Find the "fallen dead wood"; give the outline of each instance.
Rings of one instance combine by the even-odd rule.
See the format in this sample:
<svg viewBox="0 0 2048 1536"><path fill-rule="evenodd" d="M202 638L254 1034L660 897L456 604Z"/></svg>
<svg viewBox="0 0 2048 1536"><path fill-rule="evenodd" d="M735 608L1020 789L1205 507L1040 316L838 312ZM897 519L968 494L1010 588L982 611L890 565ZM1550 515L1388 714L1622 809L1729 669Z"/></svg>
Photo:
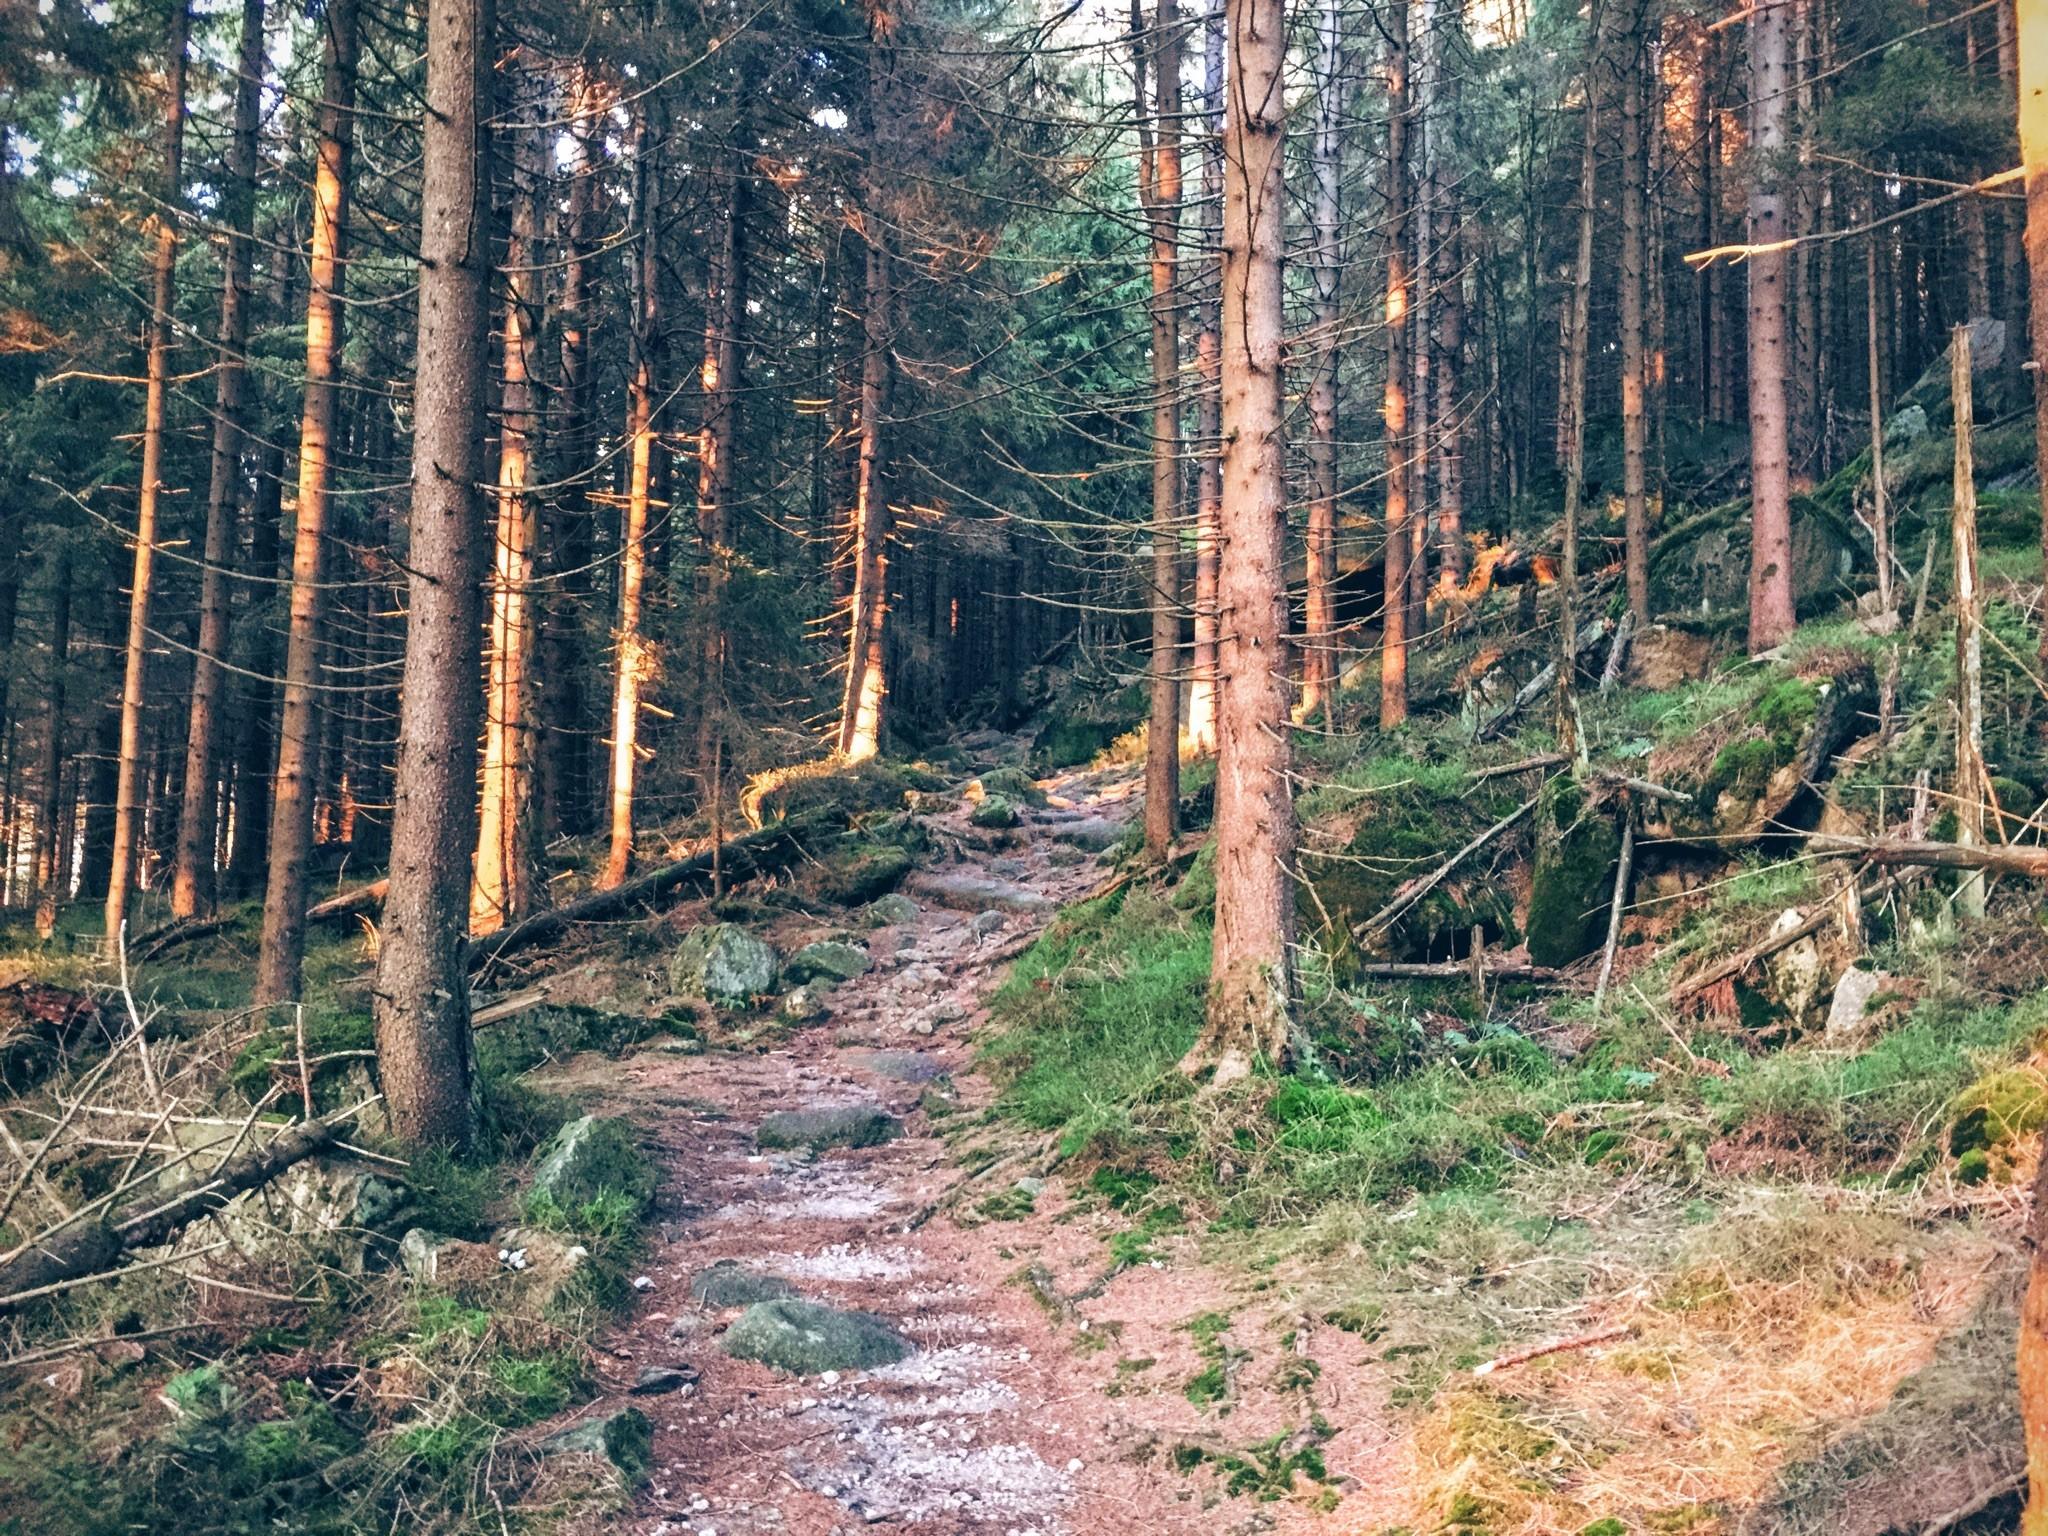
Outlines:
<svg viewBox="0 0 2048 1536"><path fill-rule="evenodd" d="M1974 846L1930 840L1884 839L1862 839L1817 834L1809 839L1808 847L1813 852L1850 855L1884 867L1949 868L2048 880L2048 847L2009 845Z"/></svg>
<svg viewBox="0 0 2048 1536"><path fill-rule="evenodd" d="M17 1093L43 1079L57 1062L94 1030L111 1040L113 1031L93 998L82 993L25 980L0 988L0 1086Z"/></svg>
<svg viewBox="0 0 2048 1536"><path fill-rule="evenodd" d="M1526 757L1506 763L1473 770L1470 775L1473 780L1480 781L1564 765L1572 760L1569 754L1558 752L1549 752Z"/></svg>
<svg viewBox="0 0 2048 1536"><path fill-rule="evenodd" d="M1422 879L1404 888L1374 915L1354 928L1354 935L1364 940L1383 930L1435 888L1465 859L1488 845L1532 812L1538 803L1538 797L1533 797L1469 841Z"/></svg>
<svg viewBox="0 0 2048 1536"><path fill-rule="evenodd" d="M1690 978L1674 982L1669 995L1673 1004L1679 1004L1717 984L1738 977L1759 961L1819 932L1838 919L1841 910L1837 901L1821 902L1814 912L1797 925L1773 934ZM1889 876L1857 891L1859 906L1877 899L1891 882Z"/></svg>
<svg viewBox="0 0 2048 1536"><path fill-rule="evenodd" d="M1625 790L1647 798L1674 804L1691 805L1694 797L1690 794L1649 780L1630 776L1609 769L1593 769L1589 776L1597 785L1613 790Z"/></svg>
<svg viewBox="0 0 2048 1536"><path fill-rule="evenodd" d="M1364 978L1398 980L1460 980L1521 981L1537 983L1561 983L1566 979L1563 971L1526 962L1486 961L1476 968L1468 961L1441 962L1367 962L1348 967L1351 973Z"/></svg>
<svg viewBox="0 0 2048 1536"><path fill-rule="evenodd" d="M9 1289L0 1298L0 1314L108 1269L126 1252L163 1245L196 1220L222 1208L238 1195L262 1186L333 1142L337 1128L362 1109L361 1104L335 1116L291 1126L265 1145L231 1157L208 1178L166 1200L160 1191L147 1192L96 1221L80 1223L21 1247L0 1264L0 1283Z"/></svg>
<svg viewBox="0 0 2048 1536"><path fill-rule="evenodd" d="M1495 736L1529 704L1544 693L1555 682L1557 665L1553 660L1540 669L1517 693L1511 702L1479 726L1473 739L1477 742L1484 742ZM1604 617L1591 620L1579 629L1575 639L1575 655L1584 655L1606 633L1607 625Z"/></svg>
<svg viewBox="0 0 2048 1536"><path fill-rule="evenodd" d="M661 867L618 886L536 914L470 946L468 965L474 971L513 951L551 940L577 924L610 919L690 886L709 888L715 868L726 884L786 867L805 855L807 839L818 829L814 823L779 823L725 842L720 849L706 850Z"/></svg>
<svg viewBox="0 0 2048 1536"><path fill-rule="evenodd" d="M1499 1355L1473 1368L1473 1375L1481 1377L1533 1360L1556 1354L1590 1347L1631 1335L1633 1329L1628 1325L1617 1325L1539 1344Z"/></svg>
<svg viewBox="0 0 2048 1536"><path fill-rule="evenodd" d="M206 918L171 923L141 936L135 942L133 958L137 964L152 960L173 949L220 932L240 920L240 912L229 912ZM388 890L388 879L380 879L338 893L307 908L304 920L309 924L318 924L369 911L381 905Z"/></svg>

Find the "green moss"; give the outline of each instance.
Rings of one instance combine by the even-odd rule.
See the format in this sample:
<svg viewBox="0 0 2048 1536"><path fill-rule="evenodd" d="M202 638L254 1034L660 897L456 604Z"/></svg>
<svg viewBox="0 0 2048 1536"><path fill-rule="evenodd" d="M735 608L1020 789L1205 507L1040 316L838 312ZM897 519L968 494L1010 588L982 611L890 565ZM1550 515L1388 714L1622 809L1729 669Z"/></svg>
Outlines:
<svg viewBox="0 0 2048 1536"><path fill-rule="evenodd" d="M863 905L887 894L898 886L914 866L912 855L901 847L893 845L868 845L835 856L818 879L819 893L829 900L847 906Z"/></svg>
<svg viewBox="0 0 2048 1536"><path fill-rule="evenodd" d="M1531 959L1541 965L1565 966L1592 952L1604 941L1616 862L1620 853L1620 828L1611 816L1588 805L1581 790L1568 779L1558 778L1542 791L1536 813L1538 828L1525 937Z"/></svg>

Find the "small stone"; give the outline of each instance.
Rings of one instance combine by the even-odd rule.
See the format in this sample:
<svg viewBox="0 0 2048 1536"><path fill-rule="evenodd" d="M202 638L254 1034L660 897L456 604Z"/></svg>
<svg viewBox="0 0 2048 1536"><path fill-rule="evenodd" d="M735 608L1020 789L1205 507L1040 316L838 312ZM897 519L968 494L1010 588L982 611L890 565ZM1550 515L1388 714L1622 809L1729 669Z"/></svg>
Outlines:
<svg viewBox="0 0 2048 1536"><path fill-rule="evenodd" d="M654 1282L650 1276L640 1275L633 1278L632 1285L635 1290L644 1292L653 1288Z"/></svg>
<svg viewBox="0 0 2048 1536"><path fill-rule="evenodd" d="M718 1309L751 1306L759 1302L789 1298L795 1294L794 1289L782 1276L752 1269L734 1260L721 1260L694 1275L689 1286L692 1297L705 1306Z"/></svg>
<svg viewBox="0 0 2048 1536"><path fill-rule="evenodd" d="M820 1379L823 1385L828 1387L836 1385L841 1377L836 1370L827 1370L821 1374Z"/></svg>
<svg viewBox="0 0 2048 1536"><path fill-rule="evenodd" d="M977 914L970 922L970 929L978 939L988 937L999 931L1004 927L1007 920L1003 912L991 909Z"/></svg>
<svg viewBox="0 0 2048 1536"><path fill-rule="evenodd" d="M1071 1474L1081 1472L1084 1468L1084 1462L1079 1458L1072 1458L1067 1464L1066 1470Z"/></svg>
<svg viewBox="0 0 2048 1536"><path fill-rule="evenodd" d="M676 1392L695 1385L699 1374L694 1368L671 1365L649 1365L640 1370L631 1391L633 1395L661 1395Z"/></svg>
<svg viewBox="0 0 2048 1536"><path fill-rule="evenodd" d="M871 902L860 914L863 925L870 927L900 926L915 922L921 911L917 903L901 893L892 892Z"/></svg>
<svg viewBox="0 0 2048 1536"><path fill-rule="evenodd" d="M823 980L830 982L850 981L865 973L874 963L868 951L856 945L834 940L822 940L805 945L791 956L784 968L784 976L790 982L801 983Z"/></svg>

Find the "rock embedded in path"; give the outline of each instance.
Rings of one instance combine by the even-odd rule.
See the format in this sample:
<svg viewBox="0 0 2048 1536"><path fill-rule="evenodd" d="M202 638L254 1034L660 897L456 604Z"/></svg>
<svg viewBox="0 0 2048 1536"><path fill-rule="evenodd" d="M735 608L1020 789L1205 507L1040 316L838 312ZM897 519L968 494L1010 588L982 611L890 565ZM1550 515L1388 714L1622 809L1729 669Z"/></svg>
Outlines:
<svg viewBox="0 0 2048 1536"><path fill-rule="evenodd" d="M970 813L969 820L972 825L979 828L997 830L1014 828L1019 825L1021 818L1016 804L1006 796L991 794L982 799Z"/></svg>
<svg viewBox="0 0 2048 1536"><path fill-rule="evenodd" d="M721 1309L752 1306L761 1302L787 1299L795 1296L794 1287L784 1277L770 1272L754 1270L735 1260L720 1260L692 1277L689 1290L693 1298L706 1307Z"/></svg>
<svg viewBox="0 0 2048 1536"><path fill-rule="evenodd" d="M921 871L909 883L911 889L938 905L958 911L978 913L994 908L1012 912L1036 914L1050 912L1056 905L1049 898L1024 886L968 874Z"/></svg>
<svg viewBox="0 0 2048 1536"><path fill-rule="evenodd" d="M670 963L670 988L677 994L722 1003L743 1005L775 988L780 964L774 948L735 923L704 924L686 936Z"/></svg>
<svg viewBox="0 0 2048 1536"><path fill-rule="evenodd" d="M873 963L872 955L860 946L836 940L822 940L807 944L793 953L784 966L784 978L793 983L823 981L834 983L849 981L865 973Z"/></svg>
<svg viewBox="0 0 2048 1536"><path fill-rule="evenodd" d="M914 1345L880 1318L866 1313L841 1311L815 1303L786 1299L759 1303L749 1308L726 1333L723 1348L731 1358L752 1360L795 1375L814 1375L829 1371L864 1370L897 1363L914 1353Z"/></svg>
<svg viewBox="0 0 2048 1536"><path fill-rule="evenodd" d="M538 1446L543 1454L589 1454L607 1459L632 1482L642 1481L653 1466L653 1425L644 1413L632 1407L586 1419L547 1436Z"/></svg>
<svg viewBox="0 0 2048 1536"><path fill-rule="evenodd" d="M1102 852L1117 845L1124 837L1124 824L1104 817L1085 816L1074 819L1064 819L1051 823L1052 835L1059 841L1089 852Z"/></svg>
<svg viewBox="0 0 2048 1536"><path fill-rule="evenodd" d="M875 1105L850 1105L808 1110L778 1111L763 1119L757 1133L757 1144L764 1149L777 1149L845 1147L856 1148L878 1145L900 1134L901 1122Z"/></svg>
<svg viewBox="0 0 2048 1536"><path fill-rule="evenodd" d="M533 1178L531 1196L551 1203L560 1212L571 1217L601 1195L620 1195L630 1200L640 1214L652 1203L656 1180L654 1172L641 1150L634 1128L622 1118L586 1115L564 1126L542 1151Z"/></svg>
<svg viewBox="0 0 2048 1536"><path fill-rule="evenodd" d="M641 1368L630 1391L632 1395L645 1396L670 1394L692 1387L697 1383L699 1373L693 1367L672 1365L650 1365Z"/></svg>
<svg viewBox="0 0 2048 1536"><path fill-rule="evenodd" d="M947 1069L938 1058L920 1051L891 1048L857 1049L847 1053L847 1059L851 1064L892 1081L914 1084L925 1084L945 1075Z"/></svg>
<svg viewBox="0 0 2048 1536"><path fill-rule="evenodd" d="M822 982L811 982L794 988L784 996L778 1010L785 1020L795 1023L809 1022L825 1017L830 1011L827 999L829 984Z"/></svg>
<svg viewBox="0 0 2048 1536"><path fill-rule="evenodd" d="M907 925L916 921L922 911L917 903L901 893L891 892L870 902L861 914L862 925L873 928Z"/></svg>

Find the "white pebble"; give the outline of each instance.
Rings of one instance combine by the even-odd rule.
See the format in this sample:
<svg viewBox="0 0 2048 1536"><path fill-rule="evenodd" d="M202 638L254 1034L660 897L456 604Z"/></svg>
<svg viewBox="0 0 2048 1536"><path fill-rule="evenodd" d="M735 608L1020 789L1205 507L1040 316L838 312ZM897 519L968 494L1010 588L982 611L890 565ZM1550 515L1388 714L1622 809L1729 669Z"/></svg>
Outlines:
<svg viewBox="0 0 2048 1536"><path fill-rule="evenodd" d="M1078 1458L1073 1458L1067 1464L1067 1471L1070 1473L1077 1473L1083 1470L1084 1466L1084 1462Z"/></svg>
<svg viewBox="0 0 2048 1536"><path fill-rule="evenodd" d="M825 1370L820 1377L821 1383L828 1387L836 1385L840 1379L840 1373L835 1370Z"/></svg>
<svg viewBox="0 0 2048 1536"><path fill-rule="evenodd" d="M633 1279L632 1284L635 1290L644 1292L653 1288L654 1282L649 1276L641 1275Z"/></svg>

